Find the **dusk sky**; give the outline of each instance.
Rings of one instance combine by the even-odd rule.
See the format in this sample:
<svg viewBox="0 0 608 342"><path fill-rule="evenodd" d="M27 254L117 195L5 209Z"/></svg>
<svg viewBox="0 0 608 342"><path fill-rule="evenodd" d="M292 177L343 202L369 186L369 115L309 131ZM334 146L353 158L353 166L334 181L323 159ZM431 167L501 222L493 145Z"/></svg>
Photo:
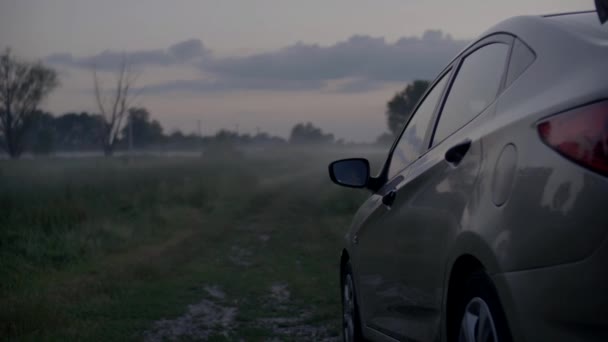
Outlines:
<svg viewBox="0 0 608 342"><path fill-rule="evenodd" d="M257 127L266 132L286 137L294 123L310 121L341 138L352 141L372 141L386 130L385 102L414 78L433 79L443 66L471 40L500 20L513 16L594 9L593 0L521 0L499 1L477 0L449 1L399 0L284 1L274 0L237 1L227 0L128 1L122 0L0 0L0 48L10 47L16 55L29 59L41 59L58 70L62 84L41 106L56 114L70 111L96 111L91 68L95 65L102 75L106 87L111 88L111 78L124 55L138 75L136 105L146 107L168 132L178 129L193 133L200 119L205 134L212 134L222 128L235 129L237 124L240 132L254 133Z"/></svg>

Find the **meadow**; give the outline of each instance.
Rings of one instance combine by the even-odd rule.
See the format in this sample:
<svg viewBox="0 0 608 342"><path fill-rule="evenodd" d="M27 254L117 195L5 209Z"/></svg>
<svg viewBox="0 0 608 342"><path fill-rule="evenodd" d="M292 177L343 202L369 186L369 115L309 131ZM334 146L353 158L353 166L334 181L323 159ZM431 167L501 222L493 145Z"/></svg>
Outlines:
<svg viewBox="0 0 608 342"><path fill-rule="evenodd" d="M336 187L327 178L327 163L334 159L351 156L369 156L378 161L382 155L352 150L325 152L320 148L292 150L270 150L253 153L218 153L201 157L171 156L52 158L0 162L0 337L4 340L102 340L319 341L338 341L341 329L338 267L341 243L353 215L368 193Z"/></svg>

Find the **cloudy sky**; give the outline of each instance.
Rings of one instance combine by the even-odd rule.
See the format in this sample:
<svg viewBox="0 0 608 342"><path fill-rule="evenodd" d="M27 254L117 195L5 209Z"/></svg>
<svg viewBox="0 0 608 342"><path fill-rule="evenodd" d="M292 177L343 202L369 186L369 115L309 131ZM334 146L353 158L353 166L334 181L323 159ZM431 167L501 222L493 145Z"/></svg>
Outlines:
<svg viewBox="0 0 608 342"><path fill-rule="evenodd" d="M593 0L521 0L499 1L481 0L441 1L419 0L169 0L0 0L0 48L11 47L15 54L30 59L41 59L59 70L62 85L42 106L56 114L68 111L95 111L91 68L95 64L107 89L111 87L113 73L125 55L137 77L137 104L146 107L168 132L178 129L188 132L195 131L199 119L207 135L225 127L251 133L258 129L286 137L296 122L310 121L346 140L370 141L387 129L383 112L386 101L409 81L419 78L430 79L469 41L498 21L512 16L592 9Z"/></svg>

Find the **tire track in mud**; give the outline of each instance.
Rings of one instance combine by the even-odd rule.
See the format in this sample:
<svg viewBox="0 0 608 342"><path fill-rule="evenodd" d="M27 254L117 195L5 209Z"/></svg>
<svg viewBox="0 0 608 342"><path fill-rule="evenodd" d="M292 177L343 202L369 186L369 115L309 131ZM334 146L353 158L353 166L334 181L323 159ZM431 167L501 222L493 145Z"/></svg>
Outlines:
<svg viewBox="0 0 608 342"><path fill-rule="evenodd" d="M155 322L149 330L145 331L143 337L144 341L153 342L181 340L206 340L221 336L228 340L248 341L247 337L238 336L237 330L244 328L265 329L271 336L264 341L281 341L285 340L335 342L340 340L339 336L333 336L329 328L325 326L312 324L308 322L313 316L312 311L304 309L294 310L290 302L288 287L286 283L276 283L270 287L262 309L269 312L274 311L273 315L259 317L249 322L242 322L237 320L238 311L237 300L227 300L225 294L216 286L205 286L208 298L188 306L187 310L183 315L173 319L162 319Z"/></svg>
<svg viewBox="0 0 608 342"><path fill-rule="evenodd" d="M227 340L248 341L248 336L240 336L239 331L256 330L264 330L267 337L264 341L321 341L328 342L339 341L340 337L327 325L314 321L314 308L298 305L294 300L288 283L280 280L270 284L262 298L255 298L262 303L256 318L248 320L239 320L238 316L242 306L247 304L249 299L245 297L229 298L220 286L213 284L206 284L202 286L206 298L188 306L184 314L172 319L162 319L155 322L143 335L144 340L152 342L171 340L204 340L223 337ZM237 228L239 232L254 234L253 240L257 242L253 249L251 245L233 244L229 247L226 257L233 266L247 270L252 269L257 266L253 261L256 248L268 248L267 243L274 238L272 230L264 229L258 232L259 217L272 217L272 212L276 210L276 204L290 201L290 194L281 190L297 182L305 182L311 179L313 175L320 173L318 168L307 168L296 173L262 177L256 183L256 192L270 194L268 200L253 213L250 218L254 225ZM253 340L260 340L259 335ZM241 218L241 222L248 220Z"/></svg>

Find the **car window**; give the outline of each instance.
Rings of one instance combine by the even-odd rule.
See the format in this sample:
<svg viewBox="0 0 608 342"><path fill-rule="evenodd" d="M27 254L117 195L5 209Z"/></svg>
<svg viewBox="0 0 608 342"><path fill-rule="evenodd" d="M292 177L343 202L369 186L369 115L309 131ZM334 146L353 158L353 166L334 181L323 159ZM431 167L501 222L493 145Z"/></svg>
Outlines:
<svg viewBox="0 0 608 342"><path fill-rule="evenodd" d="M500 87L500 82L504 73L505 65L509 50L509 45L502 43L493 43L482 47L475 51L464 59L448 95L439 120L433 140L433 145L441 141L475 117L494 101Z"/></svg>
<svg viewBox="0 0 608 342"><path fill-rule="evenodd" d="M519 39L515 39L510 58L505 87L507 87L527 69L530 64L535 60L535 56L534 52Z"/></svg>
<svg viewBox="0 0 608 342"><path fill-rule="evenodd" d="M419 106L403 132L394 150L389 170L389 178L392 178L398 172L402 170L419 157L422 151L425 136L433 117L434 111L449 78L449 72L447 72L434 86L423 101Z"/></svg>

